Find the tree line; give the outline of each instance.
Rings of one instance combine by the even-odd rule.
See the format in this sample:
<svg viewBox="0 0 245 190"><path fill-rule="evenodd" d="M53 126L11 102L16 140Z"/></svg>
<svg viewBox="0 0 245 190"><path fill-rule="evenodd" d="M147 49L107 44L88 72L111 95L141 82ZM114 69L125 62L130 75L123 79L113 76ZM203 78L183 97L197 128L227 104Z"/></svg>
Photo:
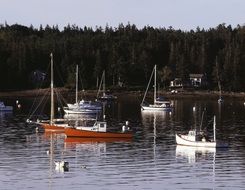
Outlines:
<svg viewBox="0 0 245 190"><path fill-rule="evenodd" d="M0 24L0 90L19 90L37 88L40 81L33 78L33 73L37 71L47 73L46 78L48 81L50 58L51 51L54 55L55 73L55 82L56 86L74 87L75 83L75 67L79 64L79 71L84 89L95 89L98 84L98 80L104 69L106 72L106 84L116 88L120 81L127 88L145 88L152 70L155 64L157 65L160 82L162 86L167 88L170 81L177 77L182 79L183 81L188 79L190 73L198 73L205 74L207 78L210 90L217 90L219 80L223 90L230 91L245 91L245 26L238 26L234 28L221 24L215 28L211 28L206 30L198 28L194 30L186 31L176 30L171 27L167 28L154 28L149 26L139 29L133 24L124 25L120 24L115 28L107 26L105 28L99 27L94 29L89 27L81 28L75 25L67 25L61 30L56 26L41 26L35 29L32 25L28 27L16 24L12 25L4 24ZM48 82L43 84L43 87L48 86Z"/></svg>

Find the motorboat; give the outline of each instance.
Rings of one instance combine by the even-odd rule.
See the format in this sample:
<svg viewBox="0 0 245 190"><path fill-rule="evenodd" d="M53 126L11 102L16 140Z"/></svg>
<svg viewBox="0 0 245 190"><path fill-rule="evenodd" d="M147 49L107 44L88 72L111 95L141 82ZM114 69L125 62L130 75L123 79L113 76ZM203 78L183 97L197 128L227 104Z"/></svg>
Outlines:
<svg viewBox="0 0 245 190"><path fill-rule="evenodd" d="M76 125L73 127L65 128L65 133L67 137L71 137L90 138L132 138L133 135L131 131L126 130L126 126L124 126L122 127L122 131L118 132L111 132L107 131L107 122L105 121L96 121L93 125L87 126L82 126Z"/></svg>
<svg viewBox="0 0 245 190"><path fill-rule="evenodd" d="M219 148L227 148L229 144L217 141L216 140L216 118L214 115L213 130L213 139L209 139L204 135L203 131L191 130L185 135L180 134L176 134L176 143L179 145L191 146L196 147L202 147Z"/></svg>

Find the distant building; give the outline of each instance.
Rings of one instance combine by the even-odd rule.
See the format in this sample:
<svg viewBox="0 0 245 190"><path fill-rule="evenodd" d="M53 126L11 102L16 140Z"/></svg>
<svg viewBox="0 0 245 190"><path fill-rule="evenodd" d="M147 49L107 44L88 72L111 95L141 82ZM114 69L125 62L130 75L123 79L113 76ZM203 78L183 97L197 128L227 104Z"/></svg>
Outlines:
<svg viewBox="0 0 245 190"><path fill-rule="evenodd" d="M205 87L207 86L207 82L206 75L202 74L191 74L189 75L190 81L190 83L192 87L197 88Z"/></svg>
<svg viewBox="0 0 245 190"><path fill-rule="evenodd" d="M46 79L47 74L39 70L36 70L32 72L30 76L30 78L31 82L35 85L38 85L44 82Z"/></svg>
<svg viewBox="0 0 245 190"><path fill-rule="evenodd" d="M186 81L184 81L180 78L175 78L174 80L170 81L170 89L175 89L192 88L202 88L207 86L207 80L205 75L203 74L190 74L189 77L190 78Z"/></svg>
<svg viewBox="0 0 245 190"><path fill-rule="evenodd" d="M170 88L182 88L183 86L182 79L180 78L175 78L174 80L170 81Z"/></svg>

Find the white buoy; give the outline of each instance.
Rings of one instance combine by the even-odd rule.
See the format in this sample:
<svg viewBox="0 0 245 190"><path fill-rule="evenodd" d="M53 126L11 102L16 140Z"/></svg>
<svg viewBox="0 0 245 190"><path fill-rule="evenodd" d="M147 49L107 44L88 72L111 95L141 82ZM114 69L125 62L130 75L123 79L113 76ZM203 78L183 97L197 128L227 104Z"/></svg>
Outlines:
<svg viewBox="0 0 245 190"><path fill-rule="evenodd" d="M37 134L39 130L37 126L35 129L35 130Z"/></svg>
<svg viewBox="0 0 245 190"><path fill-rule="evenodd" d="M124 133L126 128L124 124L122 127L122 130Z"/></svg>
<svg viewBox="0 0 245 190"><path fill-rule="evenodd" d="M196 111L196 107L194 105L193 110L194 111Z"/></svg>
<svg viewBox="0 0 245 190"><path fill-rule="evenodd" d="M16 105L18 105L19 101L20 100L16 100Z"/></svg>

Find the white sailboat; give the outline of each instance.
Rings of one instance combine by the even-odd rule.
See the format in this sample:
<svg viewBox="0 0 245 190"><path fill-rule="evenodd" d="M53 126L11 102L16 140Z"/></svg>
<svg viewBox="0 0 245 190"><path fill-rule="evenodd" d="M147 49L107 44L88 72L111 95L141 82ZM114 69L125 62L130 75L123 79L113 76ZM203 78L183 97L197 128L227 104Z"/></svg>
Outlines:
<svg viewBox="0 0 245 190"><path fill-rule="evenodd" d="M103 71L99 87L97 94L97 99L108 101L114 100L118 98L117 97L111 94L107 94L106 92L105 83L105 71ZM101 89L102 84L103 84L102 95L103 96L99 96Z"/></svg>
<svg viewBox="0 0 245 190"><path fill-rule="evenodd" d="M170 101L165 100L157 97L156 92L157 94L157 87L156 76L157 78L156 69L156 65L155 65L152 72L149 82L141 104L141 110L144 111L170 111L174 108L173 107L170 102ZM148 89L152 79L153 73L154 75L154 103L152 104L145 103L145 100Z"/></svg>
<svg viewBox="0 0 245 190"><path fill-rule="evenodd" d="M3 111L4 111L8 112L13 111L13 107L11 106L7 106L3 103L5 102L0 101L0 112Z"/></svg>
<svg viewBox="0 0 245 190"><path fill-rule="evenodd" d="M179 145L183 145L197 147L202 147L219 148L224 148L228 147L228 145L227 143L217 142L216 139L216 118L214 115L213 128L213 139L211 140L207 140L203 133L196 130L190 130L188 134L186 135L184 135L176 134L176 143Z"/></svg>
<svg viewBox="0 0 245 190"><path fill-rule="evenodd" d="M75 103L73 104L67 104L67 107L64 108L64 112L67 114L95 114L100 111L101 111L102 107L101 104L95 103L91 101L83 101L85 100L78 101L78 64L76 67L76 96Z"/></svg>

